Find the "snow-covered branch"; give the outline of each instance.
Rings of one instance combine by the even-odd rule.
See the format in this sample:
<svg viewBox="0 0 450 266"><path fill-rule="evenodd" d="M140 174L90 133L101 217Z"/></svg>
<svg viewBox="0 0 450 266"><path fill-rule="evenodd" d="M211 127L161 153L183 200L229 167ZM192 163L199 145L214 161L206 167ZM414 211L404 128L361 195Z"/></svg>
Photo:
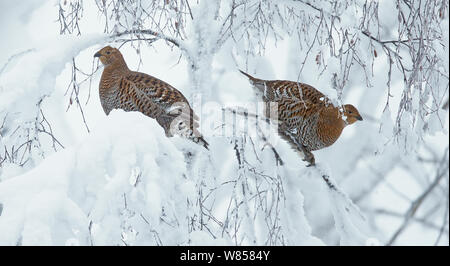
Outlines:
<svg viewBox="0 0 450 266"><path fill-rule="evenodd" d="M416 244L448 244L448 127L449 71L448 0L375 1L233 0L98 0L94 1L62 0L53 5L37 3L3 4L12 7L0 19L2 36L9 36L0 52L0 244L15 245L39 244L80 245L340 245L409 244L410 239L420 239ZM315 86L336 104L350 103L357 106L365 121L345 130L337 142L328 148L313 152L318 165L309 168L278 134L273 122L261 116L261 109L247 110L243 106L254 103L254 91L237 69L244 69L264 79L295 80ZM130 67L162 79L182 91L200 118L201 130L210 145L209 153L176 137L168 139L155 121L138 113L115 110L105 117L98 100L97 85L102 69L92 55L106 44L119 48ZM21 35L11 34L10 28L19 27ZM27 15L15 13L27 9Z"/></svg>

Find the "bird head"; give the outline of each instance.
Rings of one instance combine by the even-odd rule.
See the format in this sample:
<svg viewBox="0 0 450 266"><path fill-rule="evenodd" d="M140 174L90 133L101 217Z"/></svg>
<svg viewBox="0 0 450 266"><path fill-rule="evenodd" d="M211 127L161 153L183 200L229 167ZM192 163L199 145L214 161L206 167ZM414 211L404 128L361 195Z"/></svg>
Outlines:
<svg viewBox="0 0 450 266"><path fill-rule="evenodd" d="M114 48L110 46L106 46L93 55L95 56L93 57L99 57L100 60L104 66L107 66L117 62L124 62L123 56L117 48Z"/></svg>
<svg viewBox="0 0 450 266"><path fill-rule="evenodd" d="M360 121L364 120L358 111L354 106L350 104L346 104L343 108L343 117L347 124L352 124L359 120Z"/></svg>

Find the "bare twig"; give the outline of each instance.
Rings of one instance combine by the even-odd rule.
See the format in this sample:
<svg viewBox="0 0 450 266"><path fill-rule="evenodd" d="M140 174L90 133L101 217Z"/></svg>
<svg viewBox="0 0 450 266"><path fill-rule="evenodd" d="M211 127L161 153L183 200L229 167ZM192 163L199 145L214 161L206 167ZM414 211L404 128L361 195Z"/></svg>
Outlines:
<svg viewBox="0 0 450 266"><path fill-rule="evenodd" d="M436 187L444 176L448 175L448 170L449 166L448 157L449 148L447 147L439 165L436 175L433 181L423 193L412 202L409 208L406 212L402 223L387 243L387 245L392 245L409 224L411 220L414 216L419 208L425 200L431 193Z"/></svg>

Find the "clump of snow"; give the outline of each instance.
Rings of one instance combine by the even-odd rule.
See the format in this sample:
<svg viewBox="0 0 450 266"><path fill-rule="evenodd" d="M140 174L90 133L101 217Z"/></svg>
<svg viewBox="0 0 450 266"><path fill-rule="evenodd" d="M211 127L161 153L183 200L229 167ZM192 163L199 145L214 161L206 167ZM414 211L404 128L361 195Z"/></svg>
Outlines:
<svg viewBox="0 0 450 266"><path fill-rule="evenodd" d="M0 219L0 244L13 245L19 243L26 245L64 245L67 241L76 239L80 245L122 244L121 232L133 230L140 233L132 241L125 239L130 244L156 244L152 231L157 230L160 241L164 244L180 244L186 241L178 230L179 237L175 238L172 228L176 224L183 228L186 210L186 200L189 195L184 187L189 187L191 182L183 175L185 168L183 155L164 134L157 122L139 113L128 113L114 110L111 115L99 124L88 137L79 144L49 157L40 165L27 173L7 180L0 183L0 201L4 207Z"/></svg>
<svg viewBox="0 0 450 266"><path fill-rule="evenodd" d="M8 152L12 162L21 165L28 160L32 161L22 170L26 170L33 165L34 161L43 157L45 152L39 141L39 124L42 120L41 111L42 102L48 97L52 95L55 90L56 79L63 71L66 65L83 50L106 38L104 34L94 34L81 37L65 36L60 36L36 46L35 48L26 50L13 57L7 62L0 75L0 85L2 97L0 99L0 119L2 127L0 142L0 146L4 148ZM28 158L20 157L13 152L20 148L19 152L26 154L26 144L38 148L36 149L30 149L31 156ZM49 46L48 43L54 44Z"/></svg>

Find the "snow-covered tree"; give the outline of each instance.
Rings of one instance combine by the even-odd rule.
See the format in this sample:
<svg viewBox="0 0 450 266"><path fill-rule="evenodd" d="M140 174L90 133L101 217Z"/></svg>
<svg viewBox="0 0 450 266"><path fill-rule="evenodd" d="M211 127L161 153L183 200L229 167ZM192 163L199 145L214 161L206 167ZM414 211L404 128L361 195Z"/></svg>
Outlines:
<svg viewBox="0 0 450 266"><path fill-rule="evenodd" d="M449 82L449 1L283 0L99 0L93 1L71 0L49 1L36 0L17 3L0 2L0 34L7 37L0 47L0 244L107 245L345 245L448 244L449 190L448 92ZM317 166L309 168L276 134L276 129L260 117L260 106L249 83L237 70L242 69L265 79L286 79L312 84L338 105L350 102L358 108L365 121L346 129L340 139L331 147L315 152ZM153 75L174 85L187 96L202 119L201 130L210 143L210 153L178 137L167 138L156 122L139 113L116 110L106 117L100 107L97 88L102 69L93 57L94 53L106 44L120 48L130 67Z"/></svg>

